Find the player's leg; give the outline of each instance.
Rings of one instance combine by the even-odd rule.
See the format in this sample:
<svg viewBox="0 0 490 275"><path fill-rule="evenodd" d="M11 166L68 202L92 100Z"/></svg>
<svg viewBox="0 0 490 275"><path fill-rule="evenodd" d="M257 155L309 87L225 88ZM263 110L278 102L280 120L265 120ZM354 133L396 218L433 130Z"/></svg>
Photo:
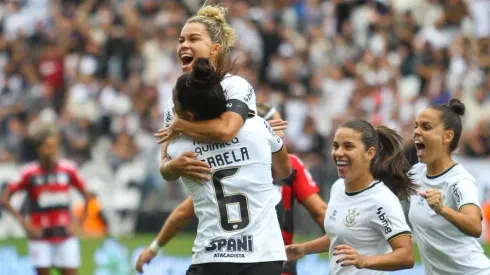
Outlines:
<svg viewBox="0 0 490 275"><path fill-rule="evenodd" d="M60 270L62 275L77 275L81 260L80 257L80 248L79 241L76 237L71 237L56 245L55 249L54 258L54 263L56 267Z"/></svg>
<svg viewBox="0 0 490 275"><path fill-rule="evenodd" d="M28 242L28 248L29 254L31 258L32 263L36 270L38 275L50 275L50 269L53 263L52 258L52 249L51 244L45 241L37 240L32 240Z"/></svg>

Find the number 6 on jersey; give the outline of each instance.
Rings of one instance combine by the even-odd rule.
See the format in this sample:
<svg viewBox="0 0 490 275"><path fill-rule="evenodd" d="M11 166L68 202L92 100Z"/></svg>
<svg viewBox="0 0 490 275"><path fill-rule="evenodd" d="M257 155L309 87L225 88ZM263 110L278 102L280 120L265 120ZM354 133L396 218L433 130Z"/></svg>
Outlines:
<svg viewBox="0 0 490 275"><path fill-rule="evenodd" d="M226 195L222 183L222 179L229 178L235 176L238 172L240 168L232 168L228 169L224 169L213 172L212 178L215 194L217 200L220 218L220 225L224 231L234 231L242 229L248 226L250 222L247 202L247 198L244 194L240 193L235 193L230 195ZM229 221L228 206L234 204L238 204L240 216L240 219L237 221Z"/></svg>

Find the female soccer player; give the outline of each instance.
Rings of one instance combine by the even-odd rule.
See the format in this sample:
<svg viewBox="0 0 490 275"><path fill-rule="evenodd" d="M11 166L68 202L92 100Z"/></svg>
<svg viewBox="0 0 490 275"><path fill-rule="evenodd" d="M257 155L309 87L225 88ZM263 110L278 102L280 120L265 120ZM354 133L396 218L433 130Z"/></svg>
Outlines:
<svg viewBox="0 0 490 275"><path fill-rule="evenodd" d="M450 274L471 275L490 274L490 262L476 238L480 237L482 230L482 213L477 194L476 181L460 164L455 163L451 157L451 153L457 148L462 130L461 116L464 115L465 107L458 99L451 99L448 105L436 105L428 107L418 115L415 121L415 129L413 133L418 158L420 162L412 167L413 178L420 189L420 193L410 197L409 220L412 226L420 251L426 274L437 275Z"/></svg>
<svg viewBox="0 0 490 275"><path fill-rule="evenodd" d="M52 265L60 270L62 275L76 275L81 260L79 242L73 235L74 225L78 227L87 215L87 207L83 212L82 219L79 223L71 216L70 207L71 203L69 191L70 187L76 188L84 197L87 202L88 194L74 164L66 161L59 161L57 157L59 142L56 126L40 124L33 134L33 139L36 145L39 161L28 166L22 171L19 180L9 185L2 196L2 201L7 210L22 224L29 237L28 250L38 275L49 275ZM30 202L30 220L28 221L10 204L9 199L12 194L19 191L27 191Z"/></svg>
<svg viewBox="0 0 490 275"><path fill-rule="evenodd" d="M186 274L191 275L221 274L280 275L282 264L286 257L275 207L279 200L278 194L273 185L272 173L281 179L292 173L287 152L280 137L275 134L266 121L258 117L248 119L242 128L230 142L197 142L191 137L182 134L169 142L167 150L169 157L173 158L187 151L197 152L199 160L207 163L212 169L212 178L202 184L192 179L182 178L192 197L195 212L199 222L196 238L193 249L193 262ZM216 118L226 111L227 102L220 81L224 75L214 71L207 59L197 59L192 73L181 76L177 81L174 91L175 112L180 118L192 121L199 121ZM179 177L174 175L173 180Z"/></svg>
<svg viewBox="0 0 490 275"><path fill-rule="evenodd" d="M235 137L247 118L255 116L256 110L256 101L253 87L244 79L236 75L228 74L221 82L227 101L227 110L218 118L200 121L189 121L173 116L174 103L170 99L165 115L165 128L158 131L155 135L163 145L162 152L165 156L166 143L179 133L183 133L199 141L216 141L229 142ZM208 58L217 71L224 71L223 67L230 67L230 61L229 53L236 41L236 35L234 30L225 20L226 9L218 5L205 5L198 11L196 15L188 19L181 32L177 53L182 66L183 72L191 72L194 61L198 58ZM209 177L209 168L202 162L195 159L196 153L186 152L173 161L164 158L165 168L162 173L166 180L170 170L178 175L206 181ZM284 129L286 122L279 122L275 129Z"/></svg>
<svg viewBox="0 0 490 275"><path fill-rule="evenodd" d="M293 240L294 228L294 217L293 208L295 200L302 204L307 210L315 221L323 228L323 223L327 205L318 194L319 190L314 180L304 166L300 159L294 155L290 154L289 158L292 168L292 173L287 178L279 180L275 180L274 183L281 186L282 199L283 203L276 206L278 216L283 216L283 219L279 219L282 232L282 236L285 244L291 244ZM141 253L138 259L136 268L140 273L144 264L150 262L156 255L160 248L168 242L188 224L195 215L192 197L189 197L176 207L165 222L160 232L152 245ZM270 105L263 103L257 103L257 115L268 121L282 121L280 114ZM283 263L282 275L289 275L296 274L296 261ZM282 134L281 130L278 135Z"/></svg>
<svg viewBox="0 0 490 275"><path fill-rule="evenodd" d="M289 260L299 259L306 254L320 253L329 251L329 267L331 275L340 274L388 274L384 271L391 271L412 268L414 264L410 229L406 222L404 213L398 197L405 198L409 195L415 193L415 186L407 175L410 167L403 154L403 143L401 137L393 130L382 126L375 128L365 121L361 120L354 120L346 123L336 131L333 143L332 157L337 166L338 174L340 178L333 186L331 192L331 197L325 219L325 226L326 236L312 241L300 244L294 244L286 247Z"/></svg>

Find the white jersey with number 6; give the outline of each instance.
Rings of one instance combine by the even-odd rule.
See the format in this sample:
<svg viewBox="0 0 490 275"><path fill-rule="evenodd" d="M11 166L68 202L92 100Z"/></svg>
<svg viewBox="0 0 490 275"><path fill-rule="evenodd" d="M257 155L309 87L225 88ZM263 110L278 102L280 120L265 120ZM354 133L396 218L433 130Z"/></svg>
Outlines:
<svg viewBox="0 0 490 275"><path fill-rule="evenodd" d="M194 204L194 210L199 221L196 238L193 249L193 264L220 262L250 263L257 262L282 261L286 259L283 240L275 208L281 197L273 185L271 166L272 154L281 150L284 142L273 131L267 122L260 117L248 118L244 125L232 141L225 143L205 143L196 141L187 136L181 135L168 144L167 152L170 158L175 158L188 150L198 153L197 158L209 164L212 169L212 179L202 184L186 178L182 178L192 197Z"/></svg>
<svg viewBox="0 0 490 275"><path fill-rule="evenodd" d="M454 225L431 209L424 198L418 195L412 195L410 199L409 220L414 232L415 238L418 244L426 274L437 275L490 275L490 260L486 257L482 248L476 238L465 235ZM470 205L475 206L481 209L477 194L476 181L472 175L465 170L463 166L456 164L438 176L428 176L426 164L419 163L413 166L412 170L414 182L418 185L421 191L425 191L429 188L441 190L443 204L452 209L458 211L464 207Z"/></svg>

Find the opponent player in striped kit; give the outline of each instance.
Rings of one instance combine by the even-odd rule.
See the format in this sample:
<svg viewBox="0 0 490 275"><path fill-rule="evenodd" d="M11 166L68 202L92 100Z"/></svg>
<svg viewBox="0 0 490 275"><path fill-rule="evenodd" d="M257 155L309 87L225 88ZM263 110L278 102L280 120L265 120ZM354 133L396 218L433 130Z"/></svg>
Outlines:
<svg viewBox="0 0 490 275"><path fill-rule="evenodd" d="M21 223L29 236L28 249L38 275L49 275L51 266L59 269L62 275L76 275L81 262L79 242L73 235L75 228L81 223L72 218L70 210L71 202L69 191L71 187L76 188L83 196L86 202L88 195L83 181L79 175L76 167L73 163L57 158L59 143L58 132L55 125L40 124L33 134L33 139L36 145L39 161L31 164L23 169L18 180L10 184L2 195L2 201L7 210ZM9 199L11 195L20 191L26 191L29 199L30 219L26 219L10 204ZM82 221L87 212L85 207Z"/></svg>

